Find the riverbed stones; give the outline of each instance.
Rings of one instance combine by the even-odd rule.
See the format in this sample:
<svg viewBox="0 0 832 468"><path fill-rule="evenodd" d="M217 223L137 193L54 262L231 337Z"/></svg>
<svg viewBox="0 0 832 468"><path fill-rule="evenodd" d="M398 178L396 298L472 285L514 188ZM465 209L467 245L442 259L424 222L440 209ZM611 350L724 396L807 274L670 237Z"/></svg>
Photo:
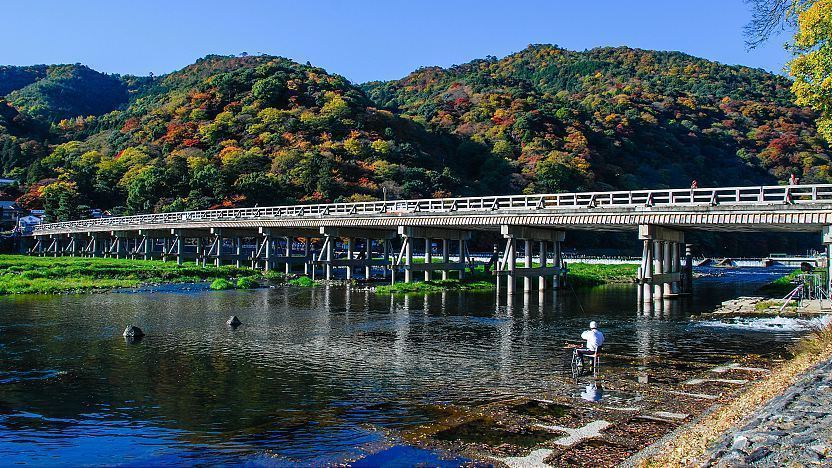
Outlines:
<svg viewBox="0 0 832 468"><path fill-rule="evenodd" d="M742 425L730 432L709 448L705 456L703 466L725 467L746 464L761 464L767 466L781 466L832 465L832 451L829 444L832 439L832 395L825 387L832 384L832 360L828 360L809 372L791 387L747 418Z"/></svg>
<svg viewBox="0 0 832 468"><path fill-rule="evenodd" d="M555 432L563 432L568 435L554 441L556 445L567 447L574 445L586 439L596 438L602 436L601 431L611 426L611 423L603 420L595 420L584 426L576 428L569 428L560 426L538 425L537 426L544 429Z"/></svg>
<svg viewBox="0 0 832 468"><path fill-rule="evenodd" d="M743 385L748 383L749 381L745 379L711 379L699 378L695 378L683 382L683 385L699 385L708 382L722 383L736 385Z"/></svg>
<svg viewBox="0 0 832 468"><path fill-rule="evenodd" d="M128 325L123 333L123 337L128 338L134 339L138 339L146 335L138 326L132 325Z"/></svg>
<svg viewBox="0 0 832 468"><path fill-rule="evenodd" d="M548 466L543 461L555 452L551 449L542 448L531 451L528 455L521 457L510 457L496 458L510 468L521 468L543 466Z"/></svg>
<svg viewBox="0 0 832 468"><path fill-rule="evenodd" d="M226 321L226 325L231 326L229 327L235 328L241 325L242 323L240 319L235 315L233 316L232 316Z"/></svg>

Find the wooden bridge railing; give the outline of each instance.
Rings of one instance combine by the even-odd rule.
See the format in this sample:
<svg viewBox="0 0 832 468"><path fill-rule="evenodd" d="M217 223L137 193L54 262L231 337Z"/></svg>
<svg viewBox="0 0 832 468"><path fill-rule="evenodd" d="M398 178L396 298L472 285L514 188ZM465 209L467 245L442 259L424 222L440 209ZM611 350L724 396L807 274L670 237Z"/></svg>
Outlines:
<svg viewBox="0 0 832 468"><path fill-rule="evenodd" d="M545 210L551 211L583 209L609 209L634 207L716 205L741 205L778 204L801 205L816 203L832 204L832 184L818 185L768 186L595 192L427 199L264 207L208 210L102 218L44 224L35 227L33 234L98 227L117 229L124 227L134 228L197 222L272 219L292 217L334 217L418 214L487 213L497 211L515 211L519 212Z"/></svg>

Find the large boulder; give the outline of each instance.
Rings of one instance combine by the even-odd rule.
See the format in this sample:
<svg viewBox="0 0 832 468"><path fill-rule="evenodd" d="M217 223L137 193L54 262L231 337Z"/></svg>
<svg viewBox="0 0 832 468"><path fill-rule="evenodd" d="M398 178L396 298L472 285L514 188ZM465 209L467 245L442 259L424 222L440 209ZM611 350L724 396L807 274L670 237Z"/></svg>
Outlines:
<svg viewBox="0 0 832 468"><path fill-rule="evenodd" d="M241 325L242 323L238 317L236 316L231 316L227 321L226 323L227 325L235 328Z"/></svg>

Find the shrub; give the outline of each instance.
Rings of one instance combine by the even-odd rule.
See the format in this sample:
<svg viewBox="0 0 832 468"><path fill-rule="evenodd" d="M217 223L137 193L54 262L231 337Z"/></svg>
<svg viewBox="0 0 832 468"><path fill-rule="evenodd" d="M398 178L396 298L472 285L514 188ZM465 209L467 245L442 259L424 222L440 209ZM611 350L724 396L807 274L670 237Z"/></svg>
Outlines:
<svg viewBox="0 0 832 468"><path fill-rule="evenodd" d="M259 283L250 277L242 277L237 280L236 287L239 289L251 289L259 287Z"/></svg>
<svg viewBox="0 0 832 468"><path fill-rule="evenodd" d="M234 285L226 279L222 278L218 278L213 281L210 286L210 289L215 290L224 290L233 289Z"/></svg>
<svg viewBox="0 0 832 468"><path fill-rule="evenodd" d="M310 287L315 285L315 281L310 278L311 277L305 276L300 276L302 277L295 278L288 281L288 284L295 286Z"/></svg>

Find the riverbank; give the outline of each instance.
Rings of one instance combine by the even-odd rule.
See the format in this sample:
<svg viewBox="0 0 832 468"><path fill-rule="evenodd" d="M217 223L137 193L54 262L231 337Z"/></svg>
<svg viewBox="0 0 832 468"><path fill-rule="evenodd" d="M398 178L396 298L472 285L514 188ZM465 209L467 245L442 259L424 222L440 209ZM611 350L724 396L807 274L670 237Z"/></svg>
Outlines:
<svg viewBox="0 0 832 468"><path fill-rule="evenodd" d="M122 288L132 288L144 285L212 281L219 279L238 285L241 278L250 277L266 280L279 278L273 275L264 277L260 271L230 266L214 267L201 267L192 263L180 265L174 263L151 260L142 260L66 257L35 257L19 255L1 255L0 260L0 295L19 294L49 294L89 292Z"/></svg>
<svg viewBox="0 0 832 468"><path fill-rule="evenodd" d="M305 276L289 279L280 272L263 272L249 268L202 266L190 262L182 265L154 260L139 260L100 258L60 257L35 257L20 255L0 255L0 295L17 294L51 294L91 292L122 288L135 288L143 285L199 282L208 281L213 282L212 289L219 290L237 288L249 288L268 283L283 283L299 286L311 286L318 283ZM430 293L450 290L461 291L483 291L495 288L495 276L488 275L481 266L463 281L452 279L378 286L373 289L380 294L397 293ZM633 265L605 265L570 263L567 283L575 287L585 287L611 283L628 283L634 280L637 267Z"/></svg>
<svg viewBox="0 0 832 468"><path fill-rule="evenodd" d="M395 284L376 286L373 291L384 294L389 293L395 294L408 293L431 293L451 290L456 291L485 291L497 288L495 276L485 272L484 268L480 266L467 278L463 280L454 279L425 281L406 283L400 282ZM615 283L634 283L638 265L622 264L603 265L596 264L570 263L568 269L567 284L573 287L589 287Z"/></svg>
<svg viewBox="0 0 832 468"><path fill-rule="evenodd" d="M737 398L711 411L694 423L677 432L670 439L646 449L647 455L636 464L645 467L692 465L702 466L717 465L732 465L759 462L777 464L798 460L786 458L788 452L775 453L780 445L788 441L784 436L789 436L792 443L801 445L789 447L792 453L811 458L814 464L821 457L832 455L829 446L822 447L813 441L824 436L818 430L818 418L832 419L828 407L832 400L827 391L822 397L818 391L823 379L829 379L827 372L832 365L832 325L827 324L800 341L794 348L794 357L773 370L768 377L758 382ZM801 412L812 412L812 418L805 417ZM791 415L783 410L791 405ZM804 437L799 442L793 436ZM810 449L812 453L802 449Z"/></svg>

